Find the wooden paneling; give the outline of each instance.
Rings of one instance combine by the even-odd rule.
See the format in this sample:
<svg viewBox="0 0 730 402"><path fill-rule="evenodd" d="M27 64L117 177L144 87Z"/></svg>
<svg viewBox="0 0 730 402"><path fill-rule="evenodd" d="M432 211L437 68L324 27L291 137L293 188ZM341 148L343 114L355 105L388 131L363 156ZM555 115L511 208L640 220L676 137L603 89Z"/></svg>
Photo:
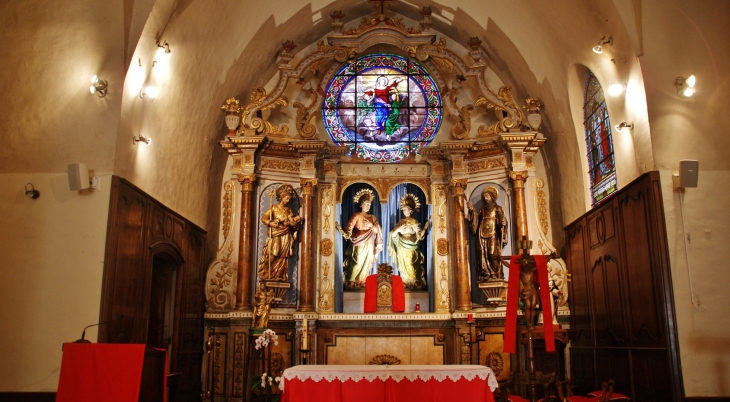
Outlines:
<svg viewBox="0 0 730 402"><path fill-rule="evenodd" d="M204 301L204 251L205 231L169 209L124 179L114 176L112 180L102 292L100 322L111 322L100 326L98 342L150 343L150 321L164 321L161 308L151 312L150 304L154 299L163 304L163 299L152 294L154 287L153 265L164 264L172 268L164 280L174 280L174 306L170 311L173 316L170 343L170 373L181 373L175 401L198 401L200 392ZM163 326L156 326L155 336L158 344Z"/></svg>
<svg viewBox="0 0 730 402"><path fill-rule="evenodd" d="M572 275L571 288L571 335L573 346L571 350L571 377L583 392L598 388L601 382L613 379L616 383L615 391L631 396L632 401L679 401L683 396L683 387L680 369L674 309L659 177L658 172L650 172L643 175L566 228L568 267Z"/></svg>
<svg viewBox="0 0 730 402"><path fill-rule="evenodd" d="M56 392L0 392L0 402L54 402L56 399Z"/></svg>
<svg viewBox="0 0 730 402"><path fill-rule="evenodd" d="M593 345L593 335L592 316L590 310L591 306L588 292L589 290L585 249L584 245L585 227L585 222L581 221L574 224L567 230L567 263L571 270L572 275L571 280L573 285L570 292L571 304L571 321L572 340L574 346Z"/></svg>

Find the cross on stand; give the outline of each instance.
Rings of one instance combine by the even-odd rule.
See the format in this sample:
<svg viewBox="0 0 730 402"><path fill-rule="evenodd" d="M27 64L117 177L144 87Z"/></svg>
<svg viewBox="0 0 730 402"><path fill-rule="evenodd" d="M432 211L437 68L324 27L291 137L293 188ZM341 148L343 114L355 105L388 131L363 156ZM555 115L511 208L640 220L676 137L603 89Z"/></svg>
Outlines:
<svg viewBox="0 0 730 402"><path fill-rule="evenodd" d="M396 1L397 0L368 0L372 3L380 3L380 15L384 15L385 5L385 3L392 3Z"/></svg>

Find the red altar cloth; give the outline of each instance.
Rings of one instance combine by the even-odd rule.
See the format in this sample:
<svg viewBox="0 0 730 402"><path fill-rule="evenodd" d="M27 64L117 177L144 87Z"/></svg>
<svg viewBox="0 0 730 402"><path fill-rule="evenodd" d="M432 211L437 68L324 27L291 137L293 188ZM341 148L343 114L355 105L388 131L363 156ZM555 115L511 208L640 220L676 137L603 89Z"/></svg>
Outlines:
<svg viewBox="0 0 730 402"><path fill-rule="evenodd" d="M286 370L283 375L283 388L282 402L362 402L427 402L448 401L471 402L495 402L491 387L496 387L497 383L491 370L483 366L360 366L334 365L332 366L297 366Z"/></svg>
<svg viewBox="0 0 730 402"><path fill-rule="evenodd" d="M377 274L367 276L366 281L365 288L364 309L364 313L373 313L377 311ZM396 275L391 275L392 295L392 312L405 312L405 300L404 285L401 277Z"/></svg>
<svg viewBox="0 0 730 402"><path fill-rule="evenodd" d="M139 399L146 348L150 348L164 355L165 365L165 375L161 375L166 382L166 351L162 349L156 349L143 344L108 344L86 343L64 343L63 348L63 354L56 402L135 402ZM166 383L162 387L166 393Z"/></svg>

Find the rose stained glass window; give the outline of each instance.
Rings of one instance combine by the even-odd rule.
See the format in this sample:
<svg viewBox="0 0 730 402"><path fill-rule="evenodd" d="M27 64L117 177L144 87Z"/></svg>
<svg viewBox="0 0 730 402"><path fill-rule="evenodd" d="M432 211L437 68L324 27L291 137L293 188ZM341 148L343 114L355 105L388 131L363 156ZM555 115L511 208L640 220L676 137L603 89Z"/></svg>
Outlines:
<svg viewBox="0 0 730 402"><path fill-rule="evenodd" d="M442 106L439 91L431 77L420 65L401 56L380 54L374 54L361 57L343 66L335 75L326 90L322 110L325 128L335 143L350 148L353 154L363 159L383 163L400 161L407 158L432 141L440 125L442 113Z"/></svg>
<svg viewBox="0 0 730 402"><path fill-rule="evenodd" d="M592 205L599 203L617 190L617 185L610 120L602 87L593 73L590 73L586 82L584 110L584 122L588 164L590 168L588 172L591 184Z"/></svg>

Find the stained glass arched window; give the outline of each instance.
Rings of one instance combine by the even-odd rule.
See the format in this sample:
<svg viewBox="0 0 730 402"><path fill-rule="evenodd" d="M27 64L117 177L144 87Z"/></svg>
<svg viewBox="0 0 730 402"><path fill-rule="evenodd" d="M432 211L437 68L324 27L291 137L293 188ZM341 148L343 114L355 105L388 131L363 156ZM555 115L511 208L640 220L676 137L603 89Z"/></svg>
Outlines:
<svg viewBox="0 0 730 402"><path fill-rule="evenodd" d="M585 135L591 190L592 204L595 205L617 190L617 185L610 120L602 88L595 75L591 72L586 82L584 102L584 119Z"/></svg>
<svg viewBox="0 0 730 402"><path fill-rule="evenodd" d="M336 144L348 147L360 158L376 162L396 162L407 158L432 141L440 125L442 114L442 104L437 86L423 67L407 58L395 55L373 54L358 58L342 67L335 75L326 90L322 110L325 128Z"/></svg>

